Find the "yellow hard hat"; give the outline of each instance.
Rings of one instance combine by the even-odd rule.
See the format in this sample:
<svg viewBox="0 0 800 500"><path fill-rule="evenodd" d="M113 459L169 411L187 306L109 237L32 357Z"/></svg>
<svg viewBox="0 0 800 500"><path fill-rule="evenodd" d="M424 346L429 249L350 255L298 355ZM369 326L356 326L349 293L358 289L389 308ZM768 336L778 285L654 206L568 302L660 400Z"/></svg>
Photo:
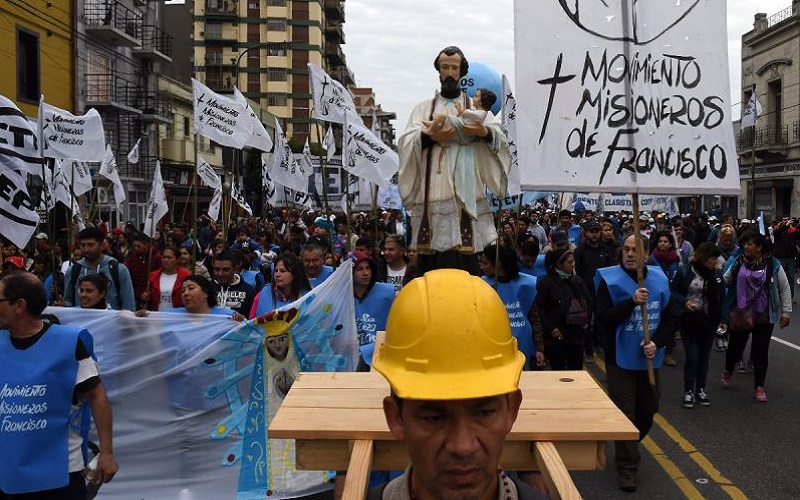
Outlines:
<svg viewBox="0 0 800 500"><path fill-rule="evenodd" d="M405 285L394 301L388 317L385 338L374 357L372 366L388 380L395 393L402 398L422 400L450 400L480 398L510 393L517 389L525 357L518 349L516 339L512 336L507 311L495 290L482 279L457 269L441 269L429 272Z"/></svg>

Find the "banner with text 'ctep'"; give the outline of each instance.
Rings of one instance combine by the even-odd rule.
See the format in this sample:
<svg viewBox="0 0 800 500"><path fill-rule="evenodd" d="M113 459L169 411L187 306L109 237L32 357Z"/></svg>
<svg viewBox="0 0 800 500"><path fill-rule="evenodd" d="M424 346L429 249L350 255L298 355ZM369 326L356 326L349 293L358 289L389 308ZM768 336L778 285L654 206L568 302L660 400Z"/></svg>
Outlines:
<svg viewBox="0 0 800 500"><path fill-rule="evenodd" d="M660 194L739 194L739 170L732 125L727 59L726 0L693 0L653 2L618 0L603 2L583 0L532 2L515 0L515 40L518 119L517 128L522 190L616 192Z"/></svg>

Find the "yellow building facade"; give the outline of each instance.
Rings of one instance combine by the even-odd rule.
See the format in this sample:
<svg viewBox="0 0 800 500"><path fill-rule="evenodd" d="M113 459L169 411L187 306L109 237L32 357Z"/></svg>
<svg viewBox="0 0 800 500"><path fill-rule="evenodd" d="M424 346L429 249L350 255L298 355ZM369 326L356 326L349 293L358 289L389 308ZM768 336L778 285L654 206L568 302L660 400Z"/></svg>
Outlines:
<svg viewBox="0 0 800 500"><path fill-rule="evenodd" d="M17 103L22 112L31 117L37 116L39 96L43 94L48 103L69 111L75 112L74 89L75 56L74 0L49 1L41 0L7 0L0 3L0 93Z"/></svg>

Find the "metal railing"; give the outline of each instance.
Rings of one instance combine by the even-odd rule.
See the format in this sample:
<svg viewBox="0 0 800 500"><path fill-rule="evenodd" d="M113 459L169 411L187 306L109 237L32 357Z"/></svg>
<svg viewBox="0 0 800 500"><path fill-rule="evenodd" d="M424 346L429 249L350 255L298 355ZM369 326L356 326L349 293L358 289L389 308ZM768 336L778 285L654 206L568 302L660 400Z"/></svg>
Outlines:
<svg viewBox="0 0 800 500"><path fill-rule="evenodd" d="M85 22L87 26L94 27L108 27L115 28L124 32L134 38L140 38L140 34L142 23L142 15L141 13L126 6L116 0L87 0L85 4Z"/></svg>
<svg viewBox="0 0 800 500"><path fill-rule="evenodd" d="M780 126L769 126L758 128L747 128L741 130L737 139L737 149L741 152L745 151L754 147L783 146L788 145L789 140L788 125L782 125Z"/></svg>
<svg viewBox="0 0 800 500"><path fill-rule="evenodd" d="M144 115L152 115L170 119L170 106L171 102L169 98L161 94L150 92L146 92L144 93L140 93L137 105L137 108L141 110Z"/></svg>
<svg viewBox="0 0 800 500"><path fill-rule="evenodd" d="M771 28L773 26L788 18L792 17L793 13L793 8L794 7L790 6L771 16L767 20L767 26Z"/></svg>
<svg viewBox="0 0 800 500"><path fill-rule="evenodd" d="M141 87L134 83L121 77L113 72L107 72L103 73L90 73L86 74L86 98L87 104L93 105L104 104L119 104L131 107L135 107L138 97L142 91Z"/></svg>
<svg viewBox="0 0 800 500"><path fill-rule="evenodd" d="M173 52L173 37L156 26L152 25L144 25L142 28L142 35L141 40L143 49L154 49L168 57L171 57Z"/></svg>
<svg viewBox="0 0 800 500"><path fill-rule="evenodd" d="M205 7L205 14L215 14L236 15L237 11L237 0L206 0Z"/></svg>

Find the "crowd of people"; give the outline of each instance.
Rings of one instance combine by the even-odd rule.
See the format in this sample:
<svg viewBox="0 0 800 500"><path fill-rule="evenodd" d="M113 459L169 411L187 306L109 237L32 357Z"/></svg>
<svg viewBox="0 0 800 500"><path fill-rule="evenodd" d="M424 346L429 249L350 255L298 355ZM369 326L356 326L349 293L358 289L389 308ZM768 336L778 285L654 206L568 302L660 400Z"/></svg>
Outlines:
<svg viewBox="0 0 800 500"><path fill-rule="evenodd" d="M767 401L765 386L770 338L775 324L787 327L791 313L800 236L797 220L783 217L759 232L757 221L705 214L684 216L654 212L641 214L638 226L648 256L644 287L620 292L624 274L636 278L635 223L630 213L603 214L535 205L497 213L498 241L485 247L477 259L483 280L491 285L505 304L511 329L526 357L525 369L579 370L599 356L605 359L609 385L628 385L631 371L620 358L615 334L640 303L650 307L653 297L663 294L660 309L674 308L674 314L661 314L662 321L651 322L653 347L644 353L658 365L677 366L674 351L678 337L683 345L683 407L710 406L708 368L712 348L725 352L725 369L719 380L723 388L731 387L734 372L753 372L755 401ZM383 211L375 216L365 213L327 217L316 210L276 209L265 218L240 218L225 228L202 216L195 228L181 223L163 223L151 238L129 224L113 228L99 220L68 238L53 241L47 233L36 234L29 245L21 249L4 239L2 276L28 271L43 284L47 305L107 309L127 309L146 316L149 311L226 315L241 322L293 302L321 284L347 258L353 263L353 301L362 356L358 369L370 370L376 333L385 329L394 296L418 274L418 254L410 247L410 223L402 211ZM628 413L618 391L609 391L612 398L638 425L643 436L647 433L659 401L637 400ZM621 487L634 490L638 448L621 445L616 452ZM744 355L751 336L750 353Z"/></svg>

